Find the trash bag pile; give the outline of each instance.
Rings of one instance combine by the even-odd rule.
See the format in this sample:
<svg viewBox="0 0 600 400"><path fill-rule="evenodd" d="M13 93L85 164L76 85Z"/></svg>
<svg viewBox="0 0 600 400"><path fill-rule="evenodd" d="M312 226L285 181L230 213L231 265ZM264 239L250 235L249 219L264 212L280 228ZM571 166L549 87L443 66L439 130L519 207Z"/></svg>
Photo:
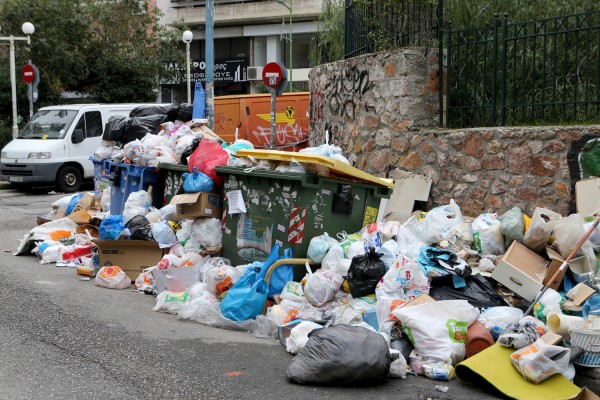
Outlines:
<svg viewBox="0 0 600 400"><path fill-rule="evenodd" d="M133 285L137 290L157 297L154 311L175 314L181 319L212 326L253 332L255 336L280 342L288 352L296 355L286 372L289 379L299 384L374 385L389 379L418 375L445 382L457 375L457 367L470 358L487 356L486 350L500 346L511 350L506 359L525 381L539 385L556 374L571 382L576 374L573 365L600 367L600 350L589 345L591 338L600 339L600 299L596 252L600 251L600 233L596 216L562 215L545 208L537 208L531 217L515 207L501 215L487 212L475 217L465 216L455 201L424 211L417 210L407 221L382 221L371 223L354 232L328 231L310 238L307 254L294 254L294 245L274 243L266 259L236 266L222 255L225 214L212 217L182 218L173 204L153 208L151 196L145 189L130 193L120 215L110 215L110 195L84 203L92 194L67 196L52 206L65 211L65 216L37 226L24 239L19 254L36 253L41 263L75 267L79 275L91 278L96 285L118 290ZM157 110L134 110L127 123L138 126L150 111L163 113L157 132L150 131L129 141L98 150L96 155L147 167L166 162L188 164L183 191L222 193L223 180L214 167L224 165L279 172L313 173L307 165L296 161L286 163L237 156L237 151L252 147L243 140L228 145L212 138L200 124L177 121L181 111L168 108ZM163 253L157 263L132 276L126 265L98 265L98 249L104 241L124 240L154 241ZM329 144L301 151L347 162L337 147ZM109 129L114 139L117 128L115 120ZM293 280L299 270L303 279ZM591 230L582 246L579 241Z"/></svg>

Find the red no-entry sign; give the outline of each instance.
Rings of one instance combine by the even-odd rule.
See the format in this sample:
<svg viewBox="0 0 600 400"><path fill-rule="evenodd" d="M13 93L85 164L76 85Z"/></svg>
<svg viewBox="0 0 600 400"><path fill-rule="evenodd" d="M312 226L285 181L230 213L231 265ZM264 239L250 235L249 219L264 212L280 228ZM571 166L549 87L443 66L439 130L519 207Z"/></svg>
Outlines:
<svg viewBox="0 0 600 400"><path fill-rule="evenodd" d="M22 75L22 78L25 83L30 84L34 81L35 77L35 71L32 65L28 64L23 67L21 75Z"/></svg>
<svg viewBox="0 0 600 400"><path fill-rule="evenodd" d="M277 62L270 62L263 68L262 81L269 87L274 88L278 86L284 78L287 78L287 72L281 64Z"/></svg>

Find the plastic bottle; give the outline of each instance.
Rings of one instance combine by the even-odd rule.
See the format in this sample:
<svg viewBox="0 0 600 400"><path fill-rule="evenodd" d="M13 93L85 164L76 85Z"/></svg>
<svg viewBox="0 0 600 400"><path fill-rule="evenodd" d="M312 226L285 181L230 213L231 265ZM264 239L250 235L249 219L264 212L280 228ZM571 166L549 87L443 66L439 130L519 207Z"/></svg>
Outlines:
<svg viewBox="0 0 600 400"><path fill-rule="evenodd" d="M455 374L454 367L448 363L442 362L438 362L427 360L424 362L422 367L424 375L433 380L448 381L452 379Z"/></svg>

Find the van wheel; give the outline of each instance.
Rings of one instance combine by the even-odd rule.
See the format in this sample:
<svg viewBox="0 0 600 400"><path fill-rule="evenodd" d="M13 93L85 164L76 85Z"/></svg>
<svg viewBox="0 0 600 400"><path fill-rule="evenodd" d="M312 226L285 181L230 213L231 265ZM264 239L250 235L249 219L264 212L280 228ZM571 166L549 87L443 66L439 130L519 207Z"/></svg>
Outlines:
<svg viewBox="0 0 600 400"><path fill-rule="evenodd" d="M56 184L59 190L66 193L69 193L78 191L82 183L82 173L76 167L70 166L65 166L58 171Z"/></svg>

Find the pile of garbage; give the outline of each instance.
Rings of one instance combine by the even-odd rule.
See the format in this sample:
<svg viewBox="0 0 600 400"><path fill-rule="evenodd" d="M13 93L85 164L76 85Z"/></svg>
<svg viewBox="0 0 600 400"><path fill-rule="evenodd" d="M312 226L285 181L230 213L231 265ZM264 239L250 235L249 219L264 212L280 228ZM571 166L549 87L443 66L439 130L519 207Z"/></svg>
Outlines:
<svg viewBox="0 0 600 400"><path fill-rule="evenodd" d="M526 382L539 384L560 374L567 383L575 378L574 364L600 368L600 276L596 277L600 244L597 216L563 215L538 207L530 218L516 207L501 215L485 213L473 218L464 215L454 201L427 211L415 211L407 221L382 221L369 224L356 232L325 232L312 238L300 266L283 243L274 243L266 260L237 265L222 256L223 225L220 216L185 218L174 204L152 207L151 189L131 192L120 214L110 213L110 187L97 199L90 193L66 196L53 204L54 213L26 235L17 254L35 253L43 264L74 267L78 274L92 278L96 285L113 289L134 288L157 298L154 311L176 314L179 318L207 325L254 332L256 336L278 341L295 356L286 373L292 381L303 384L370 384L414 374L442 381L461 375L461 365L499 347L510 349L505 358ZM190 172L184 174L184 192L222 194L223 179L214 169L220 165L306 174L311 172L302 162L280 163L237 156L238 150L253 148L249 142L239 140L229 145L215 138L203 121L164 121L174 110L151 110L164 112L156 132L148 132L125 143L114 140L128 138L118 131L121 125L135 126L138 122L112 120L108 127L114 142L105 142L96 152L96 158L154 167L160 163L187 164ZM97 248L105 241L133 240L154 242L162 257L140 273L122 265L101 265ZM338 147L327 144L302 151L347 162ZM298 267L306 270L303 280L293 281ZM133 118L150 118L141 110Z"/></svg>

